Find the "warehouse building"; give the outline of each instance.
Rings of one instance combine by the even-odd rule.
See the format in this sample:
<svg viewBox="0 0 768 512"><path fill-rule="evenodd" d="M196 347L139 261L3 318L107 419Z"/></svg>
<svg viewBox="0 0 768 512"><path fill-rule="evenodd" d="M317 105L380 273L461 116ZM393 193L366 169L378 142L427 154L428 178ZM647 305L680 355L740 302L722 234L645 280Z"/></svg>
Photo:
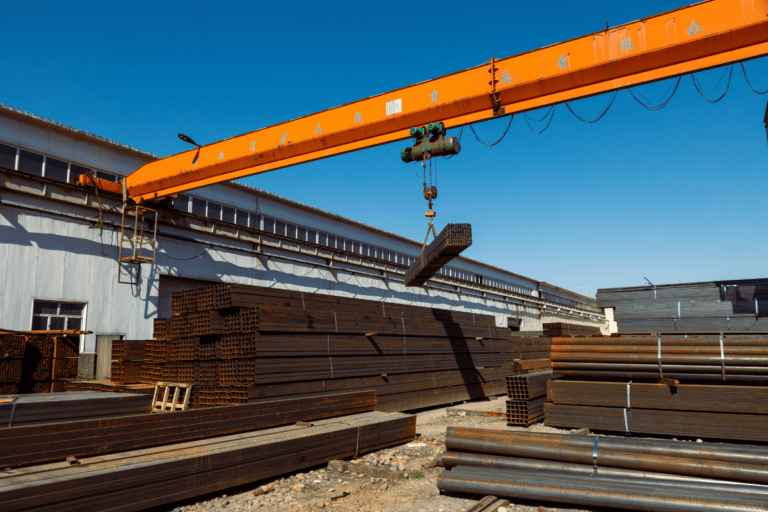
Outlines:
<svg viewBox="0 0 768 512"><path fill-rule="evenodd" d="M402 275L422 250L420 242L236 182L218 184L178 195L171 207L159 211L155 263L119 266L121 198L73 184L81 173L93 172L97 177L117 181L158 156L5 106L0 106L0 271L5 277L0 285L1 328L13 330L46 329L80 329L94 332L81 337L81 352L99 352L98 346L115 338L151 339L154 319L170 317L172 292L222 282L293 289L494 315L498 324L515 330L538 331L544 322L565 322L606 328L605 316L594 299L468 258L458 257L424 288L405 288Z"/></svg>

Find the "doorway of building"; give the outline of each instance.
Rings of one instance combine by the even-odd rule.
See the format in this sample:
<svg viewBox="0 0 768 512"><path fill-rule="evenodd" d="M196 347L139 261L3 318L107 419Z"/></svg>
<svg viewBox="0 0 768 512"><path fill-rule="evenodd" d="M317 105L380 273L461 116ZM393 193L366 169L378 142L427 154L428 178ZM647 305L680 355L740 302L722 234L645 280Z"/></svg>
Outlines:
<svg viewBox="0 0 768 512"><path fill-rule="evenodd" d="M96 339L96 357L95 380L102 381L111 381L112 354L112 344L114 340L119 340L123 338L123 335L107 334L97 334Z"/></svg>

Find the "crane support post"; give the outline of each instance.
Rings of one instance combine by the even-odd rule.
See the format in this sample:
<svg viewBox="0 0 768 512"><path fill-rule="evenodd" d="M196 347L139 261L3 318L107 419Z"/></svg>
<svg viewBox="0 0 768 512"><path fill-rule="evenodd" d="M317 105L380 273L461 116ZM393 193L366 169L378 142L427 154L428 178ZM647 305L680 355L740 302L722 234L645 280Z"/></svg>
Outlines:
<svg viewBox="0 0 768 512"><path fill-rule="evenodd" d="M468 69L217 142L146 164L126 178L127 195L138 201L154 198L409 138L411 127L441 121L450 128L544 107L763 56L768 54L768 0L711 0L503 59L492 59L491 64ZM495 84L489 89L489 71Z"/></svg>

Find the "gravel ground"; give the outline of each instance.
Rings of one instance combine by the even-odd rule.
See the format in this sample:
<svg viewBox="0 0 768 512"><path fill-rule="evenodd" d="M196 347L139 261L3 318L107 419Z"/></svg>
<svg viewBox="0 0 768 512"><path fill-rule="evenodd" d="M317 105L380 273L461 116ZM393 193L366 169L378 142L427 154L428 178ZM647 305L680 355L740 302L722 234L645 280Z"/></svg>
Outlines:
<svg viewBox="0 0 768 512"><path fill-rule="evenodd" d="M428 465L445 449L444 443L446 427L455 426L538 432L564 432L564 430L537 424L529 428L507 427L504 418L447 414L445 407L417 413L417 441L367 454L351 462L366 466L390 470L390 478L373 478L357 472L339 472L325 467L318 467L214 494L154 509L154 512L206 512L230 511L319 512L327 510L343 512L463 512L472 506L480 497L469 497L441 495L436 485L436 478L444 469ZM514 502L506 509L510 512L539 512L542 504L551 512L578 512L582 509L557 508L547 504ZM495 404L485 403L490 407L499 407Z"/></svg>

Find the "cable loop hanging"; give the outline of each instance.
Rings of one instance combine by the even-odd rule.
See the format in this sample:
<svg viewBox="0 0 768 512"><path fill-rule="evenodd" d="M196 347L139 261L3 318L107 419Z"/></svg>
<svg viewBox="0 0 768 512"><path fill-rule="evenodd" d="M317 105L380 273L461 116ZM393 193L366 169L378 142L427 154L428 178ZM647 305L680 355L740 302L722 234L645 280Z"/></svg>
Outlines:
<svg viewBox="0 0 768 512"><path fill-rule="evenodd" d="M633 98L642 106L648 110L655 111L660 110L665 107L675 94L681 81L681 77L678 77L676 83L674 84L674 88L668 98L660 103L655 105L650 105L650 101L639 91L634 91L634 88L630 88L628 89ZM642 97L645 101L645 103L639 99L635 95L635 93ZM673 87L671 84L667 91L667 94Z"/></svg>
<svg viewBox="0 0 768 512"><path fill-rule="evenodd" d="M487 147L492 147L498 144L503 140L507 133L511 125L514 115L509 115L509 121L508 125L501 136L496 142L492 143L488 143L479 138L471 123L469 126L473 134L478 141L482 144Z"/></svg>
<svg viewBox="0 0 768 512"><path fill-rule="evenodd" d="M728 80L726 87L721 96L714 100L710 100L706 95L713 92L719 85L722 80L725 76L725 71L715 86L708 92L704 93L699 86L696 80L695 74L691 73L692 80L696 89L703 98L710 103L714 103L718 102L723 99L727 92L728 92L731 81L732 73L733 69L733 65L731 65Z"/></svg>
<svg viewBox="0 0 768 512"><path fill-rule="evenodd" d="M768 93L768 88L767 86L765 90L761 91L758 90L753 87L748 78L747 75L743 61L740 65L743 72L743 74L748 85L752 91L760 95Z"/></svg>
<svg viewBox="0 0 768 512"><path fill-rule="evenodd" d="M548 116L550 116L549 120L546 125L542 130L538 131L534 130L530 124L528 116L524 114L524 118L530 130L537 134L543 133L550 125L554 117L555 109L556 105L553 105L545 116L539 120L535 120L531 119L531 120L539 122L544 120Z"/></svg>
<svg viewBox="0 0 768 512"><path fill-rule="evenodd" d="M607 106L604 110L599 116L594 119L590 120L582 118L573 111L568 102L564 102L569 111L578 119L583 122L592 124L598 121L607 113L615 99L618 91L615 91L610 101Z"/></svg>

